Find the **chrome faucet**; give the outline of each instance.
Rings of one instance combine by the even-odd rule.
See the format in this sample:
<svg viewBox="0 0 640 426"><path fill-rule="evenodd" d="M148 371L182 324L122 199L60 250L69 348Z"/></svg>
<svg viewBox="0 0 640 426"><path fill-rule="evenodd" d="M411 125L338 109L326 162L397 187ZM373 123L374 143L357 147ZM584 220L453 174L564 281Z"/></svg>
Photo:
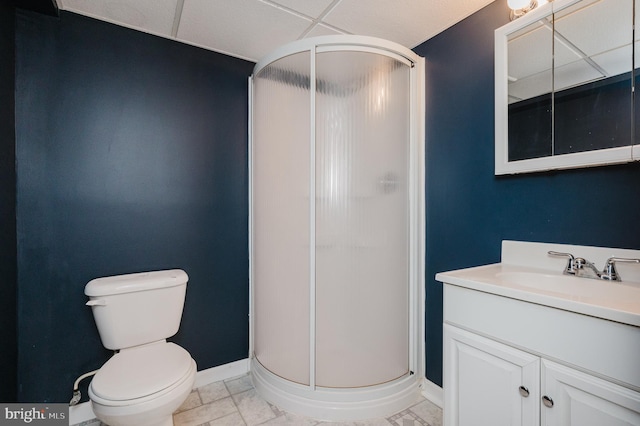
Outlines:
<svg viewBox="0 0 640 426"><path fill-rule="evenodd" d="M605 264L603 271L599 271L592 262L580 257L574 257L571 253L567 253L552 251L548 251L548 255L555 256L564 257L568 258L568 262L563 272L563 274L586 278L599 279L611 281L621 281L621 278L615 267L615 263L640 263L640 259L612 257L608 258Z"/></svg>
<svg viewBox="0 0 640 426"><path fill-rule="evenodd" d="M576 273L576 267L575 258L571 253L567 253L552 251L548 251L548 254L552 256L562 257L566 257L568 258L568 262L563 273L563 274L568 275L575 275Z"/></svg>
<svg viewBox="0 0 640 426"><path fill-rule="evenodd" d="M616 262L621 263L640 263L640 259L622 258L615 257L611 257L606 261L604 269L600 277L601 279L615 281L621 281L620 275L617 271L615 266Z"/></svg>

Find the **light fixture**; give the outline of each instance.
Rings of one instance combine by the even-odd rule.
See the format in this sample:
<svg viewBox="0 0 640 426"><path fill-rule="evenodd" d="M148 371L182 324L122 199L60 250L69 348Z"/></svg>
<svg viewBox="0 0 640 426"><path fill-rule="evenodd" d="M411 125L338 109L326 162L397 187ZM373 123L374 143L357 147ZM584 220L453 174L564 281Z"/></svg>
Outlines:
<svg viewBox="0 0 640 426"><path fill-rule="evenodd" d="M510 15L510 19L514 20L524 15L538 6L538 0L507 0L507 4L511 10Z"/></svg>

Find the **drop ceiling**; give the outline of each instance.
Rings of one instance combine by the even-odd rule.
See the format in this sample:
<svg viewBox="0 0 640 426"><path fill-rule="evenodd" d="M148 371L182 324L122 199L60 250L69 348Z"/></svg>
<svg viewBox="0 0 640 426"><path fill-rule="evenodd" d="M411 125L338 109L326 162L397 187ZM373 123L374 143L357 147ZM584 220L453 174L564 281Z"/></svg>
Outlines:
<svg viewBox="0 0 640 426"><path fill-rule="evenodd" d="M489 4L494 0L56 0L60 9L80 14L181 42L256 62L265 55L283 44L304 38L324 35L353 34L380 37L413 48Z"/></svg>
<svg viewBox="0 0 640 426"><path fill-rule="evenodd" d="M509 102L514 102L573 87L630 72L633 67L632 59L634 15L632 2L619 0L586 0L568 7L555 15L553 22L550 17L537 21L510 36L508 51L509 93ZM635 18L635 28L639 28L640 18L636 13Z"/></svg>

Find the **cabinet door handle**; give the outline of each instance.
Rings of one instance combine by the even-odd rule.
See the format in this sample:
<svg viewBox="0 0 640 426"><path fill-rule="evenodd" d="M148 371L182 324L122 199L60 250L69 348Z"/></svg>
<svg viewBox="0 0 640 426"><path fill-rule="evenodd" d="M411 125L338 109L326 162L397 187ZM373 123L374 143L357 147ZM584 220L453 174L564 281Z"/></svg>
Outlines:
<svg viewBox="0 0 640 426"><path fill-rule="evenodd" d="M550 408L554 406L554 404L553 400L549 397L545 395L545 396L542 397L542 401L545 406Z"/></svg>
<svg viewBox="0 0 640 426"><path fill-rule="evenodd" d="M522 397L528 397L529 395L529 390L524 386L520 386L519 388L519 392Z"/></svg>

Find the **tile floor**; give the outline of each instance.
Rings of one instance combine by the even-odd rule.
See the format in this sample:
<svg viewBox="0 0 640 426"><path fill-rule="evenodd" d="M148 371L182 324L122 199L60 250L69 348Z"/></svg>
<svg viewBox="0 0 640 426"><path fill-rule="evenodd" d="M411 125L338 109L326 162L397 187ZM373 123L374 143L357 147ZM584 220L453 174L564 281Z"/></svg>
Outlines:
<svg viewBox="0 0 640 426"><path fill-rule="evenodd" d="M180 408L174 415L174 426L252 426L256 425L299 426L340 426L442 426L442 413L441 409L422 397L417 396L415 404L408 408L387 418L374 418L362 421L346 422L326 422L300 416L282 410L259 397L253 387L248 374L238 377L213 383L194 390ZM76 426L103 426L99 421L93 420Z"/></svg>

